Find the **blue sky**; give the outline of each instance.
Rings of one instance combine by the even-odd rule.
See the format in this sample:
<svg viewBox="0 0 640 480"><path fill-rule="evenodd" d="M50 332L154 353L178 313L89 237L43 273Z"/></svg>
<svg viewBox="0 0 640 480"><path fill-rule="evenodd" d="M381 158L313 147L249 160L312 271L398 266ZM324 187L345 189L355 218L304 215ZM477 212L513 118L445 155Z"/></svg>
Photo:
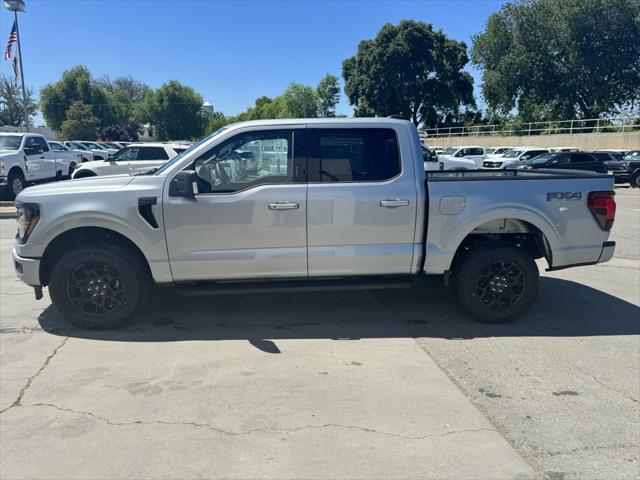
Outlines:
<svg viewBox="0 0 640 480"><path fill-rule="evenodd" d="M260 95L277 96L292 81L315 85L326 72L341 76L341 61L355 54L359 40L373 38L383 24L409 18L431 23L451 37L470 44L472 35L481 31L489 15L505 2L493 0L387 1L300 1L128 0L26 0L27 12L19 15L26 81L37 93L44 84L59 79L63 71L77 64L87 65L95 76L131 76L156 88L169 79L176 79L194 88L217 109L231 115L244 110ZM0 22L0 39L3 51L13 21L11 13L2 8ZM340 113L351 114L352 109L343 93L339 109ZM12 75L11 65L2 58L0 62L0 73ZM479 91L480 75L469 67L475 79L476 96ZM38 116L35 123L43 122Z"/></svg>

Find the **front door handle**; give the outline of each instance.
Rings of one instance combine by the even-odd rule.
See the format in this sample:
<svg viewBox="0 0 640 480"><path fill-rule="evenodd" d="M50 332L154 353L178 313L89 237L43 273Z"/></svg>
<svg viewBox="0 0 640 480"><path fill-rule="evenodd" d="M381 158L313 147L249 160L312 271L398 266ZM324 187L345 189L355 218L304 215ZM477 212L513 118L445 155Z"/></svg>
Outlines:
<svg viewBox="0 0 640 480"><path fill-rule="evenodd" d="M273 203L269 203L268 207L270 211L271 210L285 210L298 209L299 207L299 203L297 202L280 201Z"/></svg>
<svg viewBox="0 0 640 480"><path fill-rule="evenodd" d="M380 205L381 207L390 208L395 208L409 205L409 200L393 199L386 199L388 200L384 200L380 201Z"/></svg>

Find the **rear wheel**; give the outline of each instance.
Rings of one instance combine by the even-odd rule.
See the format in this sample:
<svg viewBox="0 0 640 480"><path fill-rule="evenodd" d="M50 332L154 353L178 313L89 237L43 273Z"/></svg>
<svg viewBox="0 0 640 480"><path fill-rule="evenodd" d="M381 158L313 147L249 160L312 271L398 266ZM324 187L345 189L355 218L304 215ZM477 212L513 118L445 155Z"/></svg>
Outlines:
<svg viewBox="0 0 640 480"><path fill-rule="evenodd" d="M72 178L71 177L76 167L76 165L75 163L71 163L69 167L68 176L68 178Z"/></svg>
<svg viewBox="0 0 640 480"><path fill-rule="evenodd" d="M458 272L453 272L457 280L457 292L460 303L476 318L487 323L505 323L514 319L526 312L535 300L538 291L539 273L533 257L513 246L487 243L478 245L475 250L461 262Z"/></svg>
<svg viewBox="0 0 640 480"><path fill-rule="evenodd" d="M635 188L640 188L640 171L634 174L631 180L631 186Z"/></svg>
<svg viewBox="0 0 640 480"><path fill-rule="evenodd" d="M104 329L117 327L129 320L145 302L149 290L150 280L147 267L139 256L128 248L117 245L104 243L97 246L81 247L67 253L60 258L53 268L49 280L49 290L52 302L65 319L77 326L88 329Z"/></svg>

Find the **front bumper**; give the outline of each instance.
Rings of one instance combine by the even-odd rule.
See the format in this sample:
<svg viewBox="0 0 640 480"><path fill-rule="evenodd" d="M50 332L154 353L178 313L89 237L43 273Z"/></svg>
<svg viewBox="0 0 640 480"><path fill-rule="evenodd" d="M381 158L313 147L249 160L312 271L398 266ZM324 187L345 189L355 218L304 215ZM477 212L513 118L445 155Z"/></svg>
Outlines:
<svg viewBox="0 0 640 480"><path fill-rule="evenodd" d="M24 258L19 256L14 247L13 251L14 267L17 277L29 286L38 287L41 285L39 274L40 272L40 259L32 258Z"/></svg>

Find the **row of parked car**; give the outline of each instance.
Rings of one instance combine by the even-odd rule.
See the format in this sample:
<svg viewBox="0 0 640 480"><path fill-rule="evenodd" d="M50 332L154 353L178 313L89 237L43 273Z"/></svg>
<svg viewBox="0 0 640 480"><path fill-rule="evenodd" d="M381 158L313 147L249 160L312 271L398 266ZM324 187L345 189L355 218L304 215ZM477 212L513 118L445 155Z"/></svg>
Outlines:
<svg viewBox="0 0 640 480"><path fill-rule="evenodd" d="M9 197L13 198L29 184L59 179L121 174L140 174L160 167L169 160L182 153L190 146L189 142L158 143L102 142L72 140L63 142L48 141L42 135L30 133L0 133L0 189L6 189ZM591 152L583 152L573 147L542 148L534 146L522 147L512 147L502 146L490 148L479 146L463 146L444 148L427 146L422 144L425 170L529 169L547 168L592 171L614 175L617 183L628 183L640 188L640 151L607 150Z"/></svg>
<svg viewBox="0 0 640 480"><path fill-rule="evenodd" d="M619 150L604 150L589 152L585 152L575 147L565 147L545 148L534 146L510 147L503 146L488 148L477 146L461 146L445 148L437 147L429 147L423 144L423 154L425 162L425 170L459 170L494 169L564 169L590 171L601 173L607 173L614 176L616 183L629 183L635 187L640 187L640 150L631 151Z"/></svg>
<svg viewBox="0 0 640 480"><path fill-rule="evenodd" d="M73 140L63 142L49 141L42 135L33 133L0 133L0 188L7 191L6 196L13 198L29 184L69 178L81 178L102 175L127 174L142 173L161 166L167 161L187 149L190 143L160 143L100 142Z"/></svg>

